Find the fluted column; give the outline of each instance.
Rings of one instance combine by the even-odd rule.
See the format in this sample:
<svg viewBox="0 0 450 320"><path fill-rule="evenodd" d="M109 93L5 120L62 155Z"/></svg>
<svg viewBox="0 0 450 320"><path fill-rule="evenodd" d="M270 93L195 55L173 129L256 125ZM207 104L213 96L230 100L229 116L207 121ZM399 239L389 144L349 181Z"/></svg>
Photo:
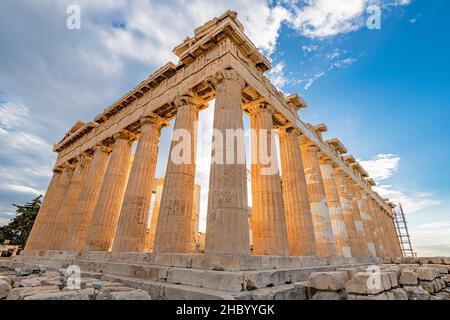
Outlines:
<svg viewBox="0 0 450 320"><path fill-rule="evenodd" d="M167 125L167 121L154 114L153 114L141 120L141 131L139 140L129 177L129 182L126 189L115 238L113 243L112 252L140 252L144 251L149 211L150 207L152 190L157 159L161 128Z"/></svg>
<svg viewBox="0 0 450 320"><path fill-rule="evenodd" d="M126 185L131 155L131 148L135 135L128 131L124 130L114 135L113 137L115 141L110 157L104 180L100 190L99 197L93 215L89 231L86 249L90 251L109 251L113 241L116 230L123 199Z"/></svg>
<svg viewBox="0 0 450 320"><path fill-rule="evenodd" d="M58 233L57 230L58 225L57 225L59 210L65 200L69 185L73 175L75 166L69 163L65 163L62 167L62 172L61 177L58 181L56 195L51 204L50 204L48 220L44 228L41 232L42 234L40 243L41 243L40 249L48 250L52 248L52 241L54 236Z"/></svg>
<svg viewBox="0 0 450 320"><path fill-rule="evenodd" d="M205 252L211 254L250 254L248 216L247 171L245 161L245 146L240 145L234 143L236 139L232 132L237 133L243 140L244 130L242 115L241 92L245 84L235 70L229 69L217 74L212 80L215 86L216 94L214 121L215 136L213 140L209 187ZM234 159L227 159L226 154ZM227 136L227 128L229 131Z"/></svg>
<svg viewBox="0 0 450 320"><path fill-rule="evenodd" d="M377 257L377 254L374 241L374 236L372 224L372 220L370 212L370 208L368 202L368 197L367 193L358 186L355 186L357 201L358 206L363 224L363 226L365 233L365 241L369 255L373 257Z"/></svg>
<svg viewBox="0 0 450 320"><path fill-rule="evenodd" d="M284 206L286 226L287 238L290 256L316 256L316 243L314 233L312 217L308 194L301 152L299 145L299 138L300 132L293 128L289 128L280 130L279 135L281 164L282 170L282 188L284 199Z"/></svg>
<svg viewBox="0 0 450 320"><path fill-rule="evenodd" d="M72 213L72 219L67 238L65 248L72 250L84 250L86 243L90 224L91 224L92 217L98 198L101 186L103 181L111 150L111 147L99 144L94 147L94 154L89 166L87 174L85 179L75 207Z"/></svg>
<svg viewBox="0 0 450 320"><path fill-rule="evenodd" d="M336 255L335 241L332 228L329 210L327 204L325 191L322 177L320 169L318 154L319 150L317 146L311 144L304 137L301 142L301 147L304 167L307 185L311 208L317 249L317 255L327 257Z"/></svg>
<svg viewBox="0 0 450 320"><path fill-rule="evenodd" d="M379 241L380 251L382 253L383 257L385 257L389 256L389 249L387 243L388 243L386 235L384 230L383 225L382 213L379 204L375 201L377 200L373 200L376 219L377 220L376 231L377 237Z"/></svg>
<svg viewBox="0 0 450 320"><path fill-rule="evenodd" d="M361 216L357 200L358 198L358 191L356 188L355 183L352 178L346 176L345 179L349 193L349 197L352 210L352 216L356 231L356 236L357 252L353 255L362 257L369 256L366 243L366 237L365 233L364 226Z"/></svg>
<svg viewBox="0 0 450 320"><path fill-rule="evenodd" d="M32 251L38 248L41 242L42 231L47 223L48 224L50 203L52 203L56 197L58 181L61 176L62 171L61 168L54 168L53 171L53 175L48 187L40 209L34 223L25 247L23 251L28 252Z"/></svg>
<svg viewBox="0 0 450 320"><path fill-rule="evenodd" d="M159 213L160 209L162 193L164 183L164 179L157 179L156 182L156 186L154 203L152 212L151 219L148 236L149 238L148 243L149 241L149 250L153 250L156 231Z"/></svg>
<svg viewBox="0 0 450 320"><path fill-rule="evenodd" d="M352 205L351 200L351 190L348 189L347 184L345 178L345 173L342 169L338 167L333 168L337 191L339 198L341 206L349 244L352 256L359 256L359 246L357 240L356 228L354 222Z"/></svg>
<svg viewBox="0 0 450 320"><path fill-rule="evenodd" d="M327 157L321 157L320 162L320 167L323 180L327 203L329 209L332 228L336 243L336 252L337 256L351 257L351 250L345 223L343 210L340 201L335 180L333 165L332 161Z"/></svg>
<svg viewBox="0 0 450 320"><path fill-rule="evenodd" d="M376 209L376 204L371 196L366 194L366 199L368 207L369 220L365 220L365 229L370 229L372 233L372 237L375 250L377 257L384 257L384 250L381 237L382 237L378 230L378 219ZM369 225L366 227L367 223Z"/></svg>
<svg viewBox="0 0 450 320"><path fill-rule="evenodd" d="M252 159L251 170L252 182L251 186L252 192L252 218L253 252L256 255L288 255L288 246L287 242L283 200L280 178L276 154L275 139L273 128L272 112L269 105L262 103L252 107L251 118L251 125L252 133L251 137Z"/></svg>
<svg viewBox="0 0 450 320"><path fill-rule="evenodd" d="M174 128L174 132L171 144L160 207L153 251L161 253L184 253L189 252L191 244L190 230L193 211L193 204L195 173L197 130L199 107L193 98L186 96L180 96L175 101L177 112Z"/></svg>
<svg viewBox="0 0 450 320"><path fill-rule="evenodd" d="M72 214L82 188L83 182L86 176L90 162L92 158L92 154L84 152L78 157L75 169L67 191L62 204L59 209L55 224L56 225L55 232L50 248L60 250L65 249L65 242L67 238L68 229L72 222Z"/></svg>

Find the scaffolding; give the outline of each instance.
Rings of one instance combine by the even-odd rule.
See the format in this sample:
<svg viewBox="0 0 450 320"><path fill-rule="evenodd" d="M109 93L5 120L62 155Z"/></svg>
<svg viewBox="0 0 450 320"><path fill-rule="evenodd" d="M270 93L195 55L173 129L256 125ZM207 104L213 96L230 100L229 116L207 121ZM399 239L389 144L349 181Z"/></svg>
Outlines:
<svg viewBox="0 0 450 320"><path fill-rule="evenodd" d="M403 208L400 203L394 210L395 223L399 240L401 245L402 252L405 257L412 257L417 258L417 253L413 250L408 229Z"/></svg>

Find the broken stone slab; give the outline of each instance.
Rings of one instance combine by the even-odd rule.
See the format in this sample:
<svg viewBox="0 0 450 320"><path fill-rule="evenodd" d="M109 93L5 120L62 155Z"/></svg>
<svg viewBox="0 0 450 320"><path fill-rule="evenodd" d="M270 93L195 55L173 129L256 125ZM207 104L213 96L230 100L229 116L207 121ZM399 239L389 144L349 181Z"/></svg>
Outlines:
<svg viewBox="0 0 450 320"><path fill-rule="evenodd" d="M436 274L433 268L427 267L420 267L416 269L416 272L418 276L418 279L422 281L431 281L435 279L436 278Z"/></svg>
<svg viewBox="0 0 450 320"><path fill-rule="evenodd" d="M427 292L430 294L432 294L434 293L436 289L434 284L433 281L420 281L420 287L421 287Z"/></svg>
<svg viewBox="0 0 450 320"><path fill-rule="evenodd" d="M4 280L0 280L0 299L5 299L8 295L11 289L11 284L8 282Z"/></svg>
<svg viewBox="0 0 450 320"><path fill-rule="evenodd" d="M85 290L76 290L66 291L50 292L40 293L33 295L31 295L24 297L24 300L90 300L90 296L94 294L91 288L88 292L86 288Z"/></svg>
<svg viewBox="0 0 450 320"><path fill-rule="evenodd" d="M110 297L111 295L111 300L151 300L151 298L149 294L145 291L138 289L137 290L125 291L121 291L111 292Z"/></svg>
<svg viewBox="0 0 450 320"><path fill-rule="evenodd" d="M395 300L394 296L392 293L388 292L384 292L374 295L361 295L349 294L347 299L350 300Z"/></svg>
<svg viewBox="0 0 450 320"><path fill-rule="evenodd" d="M345 291L336 292L324 291L318 291L312 298L312 300L346 300L348 295L347 294Z"/></svg>
<svg viewBox="0 0 450 320"><path fill-rule="evenodd" d="M417 285L418 283L418 278L417 273L407 269L403 269L401 274L400 276L399 283L402 285Z"/></svg>
<svg viewBox="0 0 450 320"><path fill-rule="evenodd" d="M35 287L40 286L42 285L40 280L36 278L27 278L22 280L21 280L19 284L19 287Z"/></svg>
<svg viewBox="0 0 450 320"><path fill-rule="evenodd" d="M430 263L433 264L441 264L443 263L443 259L440 257L433 257L429 258Z"/></svg>
<svg viewBox="0 0 450 320"><path fill-rule="evenodd" d="M394 296L394 300L408 300L408 293L402 288L398 288L391 290L391 292Z"/></svg>
<svg viewBox="0 0 450 320"><path fill-rule="evenodd" d="M437 271L440 274L444 274L444 275L449 273L447 265L440 264L429 264L427 265L423 265L429 267L430 267Z"/></svg>
<svg viewBox="0 0 450 320"><path fill-rule="evenodd" d="M399 278L398 272L394 271L386 271L387 276L388 275L391 287L394 288L398 287L399 285L398 280L398 276Z"/></svg>
<svg viewBox="0 0 450 320"><path fill-rule="evenodd" d="M443 264L450 265L450 257L444 257L443 260Z"/></svg>
<svg viewBox="0 0 450 320"><path fill-rule="evenodd" d="M407 292L409 301L410 300L429 300L430 298L430 296L428 292L421 286L404 286L403 289Z"/></svg>
<svg viewBox="0 0 450 320"><path fill-rule="evenodd" d="M343 271L347 272L348 279L350 279L359 272L360 272L364 271L360 268L340 268L335 271Z"/></svg>
<svg viewBox="0 0 450 320"><path fill-rule="evenodd" d="M11 289L11 290L6 299L9 300L22 300L26 297L32 295L48 292L59 292L59 288L56 286L52 286L44 287L46 286L42 286L40 287L23 287L15 288Z"/></svg>
<svg viewBox="0 0 450 320"><path fill-rule="evenodd" d="M11 286L13 283L13 282L11 278L12 277L4 276L0 276L0 281L4 281L10 284Z"/></svg>
<svg viewBox="0 0 450 320"><path fill-rule="evenodd" d="M348 293L361 294L366 294L375 295L380 293L384 290L384 286L381 278L376 276L372 273L368 272L359 272L351 279L345 284L345 288Z"/></svg>
<svg viewBox="0 0 450 320"><path fill-rule="evenodd" d="M333 272L313 272L310 276L308 280L311 285L315 288L319 290L331 290L335 291L340 290L344 288L347 281L349 280L347 272L343 271L335 271Z"/></svg>

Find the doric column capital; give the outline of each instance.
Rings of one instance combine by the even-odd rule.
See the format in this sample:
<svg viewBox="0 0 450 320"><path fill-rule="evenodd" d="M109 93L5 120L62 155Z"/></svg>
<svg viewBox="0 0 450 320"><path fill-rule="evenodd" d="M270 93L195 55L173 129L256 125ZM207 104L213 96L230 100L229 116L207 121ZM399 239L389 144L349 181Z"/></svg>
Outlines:
<svg viewBox="0 0 450 320"><path fill-rule="evenodd" d="M173 103L176 108L178 108L182 106L189 105L196 107L199 109L202 109L208 106L208 102L200 97L188 95L179 95L174 99Z"/></svg>
<svg viewBox="0 0 450 320"><path fill-rule="evenodd" d="M79 161L90 161L92 158L92 151L86 151L82 152L79 156L78 154L77 159Z"/></svg>
<svg viewBox="0 0 450 320"><path fill-rule="evenodd" d="M114 140L116 141L120 139L131 141L133 141L137 139L136 134L128 130L122 130L113 135Z"/></svg>
<svg viewBox="0 0 450 320"><path fill-rule="evenodd" d="M295 136L299 137L301 135L301 131L298 129L292 126L288 126L290 125L286 126L283 126L285 127L278 128L278 133L280 137L283 136L292 135L290 136Z"/></svg>
<svg viewBox="0 0 450 320"><path fill-rule="evenodd" d="M74 161L70 163L68 162L63 163L61 166L62 169L74 170L76 166L76 161Z"/></svg>
<svg viewBox="0 0 450 320"><path fill-rule="evenodd" d="M140 119L141 127L148 125L152 125L160 129L169 125L169 121L166 119L165 119L154 113L149 113L142 118Z"/></svg>
<svg viewBox="0 0 450 320"><path fill-rule="evenodd" d="M267 112L273 115L276 111L277 110L262 98L257 100L256 100L246 105L246 106L252 114L253 113Z"/></svg>
<svg viewBox="0 0 450 320"><path fill-rule="evenodd" d="M112 150L112 146L110 145L106 145L103 143L97 143L93 148L94 152L101 151L101 152L110 153Z"/></svg>
<svg viewBox="0 0 450 320"><path fill-rule="evenodd" d="M225 81L232 81L236 82L240 85L241 89L245 89L245 82L243 79L235 69L224 69L220 71L219 71L213 76L208 79L212 84L215 87L219 84Z"/></svg>
<svg viewBox="0 0 450 320"><path fill-rule="evenodd" d="M52 170L54 174L61 174L63 169L62 166L58 165L59 166L54 167Z"/></svg>

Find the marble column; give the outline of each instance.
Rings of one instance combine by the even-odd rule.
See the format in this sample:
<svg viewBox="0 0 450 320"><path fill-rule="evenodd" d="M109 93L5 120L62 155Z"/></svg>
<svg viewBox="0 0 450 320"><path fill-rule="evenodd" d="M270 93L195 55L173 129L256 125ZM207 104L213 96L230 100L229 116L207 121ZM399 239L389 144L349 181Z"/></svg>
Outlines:
<svg viewBox="0 0 450 320"><path fill-rule="evenodd" d="M51 246L52 249L59 250L65 249L65 242L67 238L68 229L72 222L72 214L82 188L83 182L86 176L89 165L92 158L92 154L85 152L78 156L75 169L67 191L62 204L59 209L55 224L56 224L55 233Z"/></svg>
<svg viewBox="0 0 450 320"><path fill-rule="evenodd" d="M56 189L56 195L51 204L50 203L49 214L48 219L44 229L41 232L41 245L40 249L46 250L50 250L52 245L52 241L54 237L57 233L57 226L58 216L59 210L65 200L69 185L73 175L75 166L71 163L66 163L62 165L62 172L61 177L58 181Z"/></svg>
<svg viewBox="0 0 450 320"><path fill-rule="evenodd" d="M209 254L250 254L248 214L247 173L245 161L245 146L240 145L233 133L240 134L243 142L244 132L241 90L246 85L234 69L226 69L217 74L212 81L216 91L216 97L213 128L216 130L213 138L208 200L207 221L205 240L205 252Z"/></svg>
<svg viewBox="0 0 450 320"><path fill-rule="evenodd" d="M132 145L135 135L127 130L124 130L112 136L115 140L106 171L104 180L100 190L99 197L93 215L91 224L89 230L88 239L86 247L87 251L109 251L112 245L117 226L125 190L130 162Z"/></svg>
<svg viewBox="0 0 450 320"><path fill-rule="evenodd" d="M306 182L299 141L300 132L293 128L288 128L279 131L280 154L282 173L282 188L284 199L284 206L286 226L287 238L290 256L316 256L316 244L314 234L313 223Z"/></svg>
<svg viewBox="0 0 450 320"><path fill-rule="evenodd" d="M311 207L315 238L316 238L317 254L320 256L328 257L336 255L336 245L333 233L328 205L326 200L326 196L318 158L319 148L303 138L301 142L301 148L309 198Z"/></svg>
<svg viewBox="0 0 450 320"><path fill-rule="evenodd" d="M145 242L151 198L158 153L160 134L162 127L167 126L167 121L161 118L155 114L151 114L141 120L141 132L136 151L134 160L132 165L119 219L118 225L112 249L113 252L143 252L145 247Z"/></svg>
<svg viewBox="0 0 450 320"><path fill-rule="evenodd" d="M356 231L356 239L357 251L354 256L364 257L369 256L368 249L367 251L366 237L365 233L364 226L361 216L357 200L358 198L358 192L356 189L355 183L352 178L346 175L345 179L349 193L349 197L352 210L352 216Z"/></svg>
<svg viewBox="0 0 450 320"><path fill-rule="evenodd" d="M149 250L153 250L156 231L161 202L162 192L164 184L164 179L157 179L156 182L156 186L155 195L150 224L148 236L149 238L148 243L149 241Z"/></svg>
<svg viewBox="0 0 450 320"><path fill-rule="evenodd" d="M373 200L375 212L375 214L377 222L376 230L377 236L379 240L380 246L380 251L382 252L383 256L384 257L390 256L389 255L388 251L389 249L387 243L386 235L383 226L383 222L381 210L379 204L375 201L377 200Z"/></svg>
<svg viewBox="0 0 450 320"><path fill-rule="evenodd" d="M262 103L251 107L250 123L252 131L251 138L251 149L252 165L251 163L252 216L253 255L263 255L288 256L288 245L286 235L286 230L283 199L278 163L275 144L275 134L273 130L273 124L272 115L273 111L269 105Z"/></svg>
<svg viewBox="0 0 450 320"><path fill-rule="evenodd" d="M372 196L366 194L367 198L366 199L368 207L369 218L368 220L366 219L364 223L365 223L365 229L370 229L372 233L373 244L374 244L376 255L378 257L384 257L384 251L382 243L381 234L379 234L378 227L378 220L376 211L375 207L376 205ZM367 223L369 225L366 227Z"/></svg>
<svg viewBox="0 0 450 320"><path fill-rule="evenodd" d="M76 204L72 214L71 224L69 227L68 235L65 246L68 250L83 250L85 247L93 214L98 198L103 181L109 158L112 147L99 144L94 147L94 152L93 157L89 165L88 171L84 180L83 185Z"/></svg>
<svg viewBox="0 0 450 320"><path fill-rule="evenodd" d="M43 201L40 209L36 218L24 249L25 252L29 252L34 250L41 246L41 241L42 231L48 222L49 218L49 213L50 203L52 203L56 197L58 181L61 176L62 171L60 167L53 169L53 175L48 187Z"/></svg>
<svg viewBox="0 0 450 320"><path fill-rule="evenodd" d="M351 257L351 251L343 211L337 189L332 160L326 156L320 157L320 167L323 180L326 197L327 202L330 214L331 223L336 244L336 256Z"/></svg>
<svg viewBox="0 0 450 320"><path fill-rule="evenodd" d="M159 212L157 226L153 251L160 253L186 253L190 251L191 243L191 238L190 233L193 210L193 202L195 178L197 127L199 107L193 98L186 96L182 96L175 99L175 104L177 108L177 112L169 155L161 200L161 206Z"/></svg>
<svg viewBox="0 0 450 320"><path fill-rule="evenodd" d="M334 167L333 169L337 191L339 198L341 206L349 244L352 257L353 256L359 256L360 254L359 246L357 240L356 229L354 221L350 190L347 188L347 184L345 179L346 173L339 167Z"/></svg>
<svg viewBox="0 0 450 320"><path fill-rule="evenodd" d="M368 199L369 195L363 190L359 186L355 186L356 194L357 198L357 202L363 224L363 226L365 233L366 244L369 255L373 257L377 257L377 253L375 245L374 232L373 233L372 221Z"/></svg>
<svg viewBox="0 0 450 320"><path fill-rule="evenodd" d="M190 227L190 250L191 252L195 252L197 250L197 246L199 229L199 218L200 212L201 190L201 186L197 184L196 183L194 187L193 202L193 210L191 222Z"/></svg>

